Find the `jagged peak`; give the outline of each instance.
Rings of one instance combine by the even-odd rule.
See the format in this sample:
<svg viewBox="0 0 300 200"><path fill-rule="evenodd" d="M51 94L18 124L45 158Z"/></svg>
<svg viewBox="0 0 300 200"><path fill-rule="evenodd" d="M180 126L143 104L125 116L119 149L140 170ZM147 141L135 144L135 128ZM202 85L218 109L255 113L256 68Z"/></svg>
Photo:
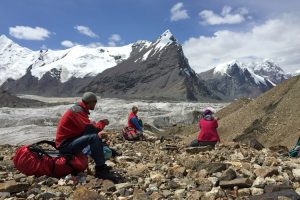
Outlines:
<svg viewBox="0 0 300 200"><path fill-rule="evenodd" d="M0 44L6 43L10 43L14 42L5 35L3 34L1 35L0 36Z"/></svg>
<svg viewBox="0 0 300 200"><path fill-rule="evenodd" d="M245 65L241 62L235 59L236 60L233 60L223 63L216 65L216 67L214 69L214 73L226 74L227 70L231 68L232 66L236 66L242 69L246 68L245 67Z"/></svg>
<svg viewBox="0 0 300 200"><path fill-rule="evenodd" d="M166 31L159 36L158 40L169 40L175 42L177 41L174 36L168 28Z"/></svg>
<svg viewBox="0 0 300 200"><path fill-rule="evenodd" d="M252 69L256 71L262 70L265 71L275 71L279 73L284 74L284 70L280 67L279 66L274 60L267 58L260 62L257 62L253 63L253 66L251 66Z"/></svg>
<svg viewBox="0 0 300 200"><path fill-rule="evenodd" d="M217 73L223 75L232 76L229 74L231 74L229 70L231 70L233 66L239 68L241 73L243 74L248 73L253 79L256 84L262 84L266 85L266 79L254 73L252 69L248 67L247 66L246 64L241 62L237 60L233 60L231 61L217 65L214 69L214 74Z"/></svg>
<svg viewBox="0 0 300 200"><path fill-rule="evenodd" d="M168 28L164 33L160 35L158 39L153 43L155 47L156 50L159 51L164 48L164 47L169 45L175 42L177 43L177 41L173 35Z"/></svg>
<svg viewBox="0 0 300 200"><path fill-rule="evenodd" d="M0 39L5 39L10 40L6 35L2 34L0 35Z"/></svg>
<svg viewBox="0 0 300 200"><path fill-rule="evenodd" d="M16 43L5 35L3 33L0 37L0 48L8 48L6 47L15 48L20 48L28 50L31 50L25 47L23 47Z"/></svg>

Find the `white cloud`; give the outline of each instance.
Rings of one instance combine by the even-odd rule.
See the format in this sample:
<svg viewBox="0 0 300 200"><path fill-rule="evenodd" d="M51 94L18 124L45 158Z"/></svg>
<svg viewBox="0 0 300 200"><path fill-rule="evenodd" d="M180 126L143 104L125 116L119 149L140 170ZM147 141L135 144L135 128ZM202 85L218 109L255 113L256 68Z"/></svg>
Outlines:
<svg viewBox="0 0 300 200"><path fill-rule="evenodd" d="M121 36L118 34L112 34L109 38L109 40L108 45L114 47L112 46L117 46L117 44L120 40L121 42Z"/></svg>
<svg viewBox="0 0 300 200"><path fill-rule="evenodd" d="M204 10L199 13L199 15L202 19L202 23L205 24L211 25L226 24L237 24L242 22L245 21L245 18L248 13L248 10L245 8L239 8L234 12L232 12L232 8L229 6L224 6L220 15L216 14L213 11L209 10ZM249 19L251 19L251 15L250 17L246 17Z"/></svg>
<svg viewBox="0 0 300 200"><path fill-rule="evenodd" d="M117 42L121 40L121 36L118 34L112 34L109 39L110 41L114 41Z"/></svg>
<svg viewBox="0 0 300 200"><path fill-rule="evenodd" d="M67 40L65 40L61 42L61 45L68 48L78 45L80 44Z"/></svg>
<svg viewBox="0 0 300 200"><path fill-rule="evenodd" d="M187 12L187 10L183 9L183 3L180 2L176 4L171 8L170 13L171 11L171 18L170 16L171 21L178 21L180 20L189 18L189 16Z"/></svg>
<svg viewBox="0 0 300 200"><path fill-rule="evenodd" d="M280 65L284 70L292 72L299 68L300 60L300 28L299 23L300 17L285 14L278 18L266 21L264 24L254 26L249 32L237 32L226 30L222 30L215 32L213 36L209 37L205 36L200 36L196 38L189 38L183 45L184 52L192 67L198 72L205 71L215 66L216 64L236 59L243 61L258 61L267 58L272 59Z"/></svg>
<svg viewBox="0 0 300 200"><path fill-rule="evenodd" d="M49 38L51 33L46 29L39 27L31 28L33 27L25 26L17 26L13 27L10 27L9 30L9 34L14 37L18 39L29 40L44 40L47 38Z"/></svg>
<svg viewBox="0 0 300 200"><path fill-rule="evenodd" d="M78 25L74 27L78 32L85 35L90 37L95 38L100 37L96 34L88 27L80 25Z"/></svg>

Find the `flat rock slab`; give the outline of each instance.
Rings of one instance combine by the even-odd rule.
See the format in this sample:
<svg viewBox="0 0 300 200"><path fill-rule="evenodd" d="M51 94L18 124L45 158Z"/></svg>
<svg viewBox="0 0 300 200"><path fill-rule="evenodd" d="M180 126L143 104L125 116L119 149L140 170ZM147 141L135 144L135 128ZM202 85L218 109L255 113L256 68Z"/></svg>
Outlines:
<svg viewBox="0 0 300 200"><path fill-rule="evenodd" d="M278 185L273 184L271 185L267 185L264 187L264 191L265 193L269 193L276 192L284 190L292 189L293 188L289 185L284 184Z"/></svg>
<svg viewBox="0 0 300 200"><path fill-rule="evenodd" d="M240 188L248 188L252 186L252 181L250 179L246 178L237 178L239 179L235 179L228 181L220 181L219 185L220 185L221 188L233 188L234 186L238 186Z"/></svg>
<svg viewBox="0 0 300 200"><path fill-rule="evenodd" d="M187 147L186 150L187 153L192 154L197 154L201 152L210 151L214 149L214 147L210 145L206 146L192 147Z"/></svg>
<svg viewBox="0 0 300 200"><path fill-rule="evenodd" d="M162 150L173 151L178 151L179 149L180 148L174 145L169 145L167 144L166 146L162 148Z"/></svg>
<svg viewBox="0 0 300 200"><path fill-rule="evenodd" d="M8 181L3 183L0 183L0 192L19 193L17 192L27 191L29 187L29 184L25 183L20 183L13 180L12 181Z"/></svg>

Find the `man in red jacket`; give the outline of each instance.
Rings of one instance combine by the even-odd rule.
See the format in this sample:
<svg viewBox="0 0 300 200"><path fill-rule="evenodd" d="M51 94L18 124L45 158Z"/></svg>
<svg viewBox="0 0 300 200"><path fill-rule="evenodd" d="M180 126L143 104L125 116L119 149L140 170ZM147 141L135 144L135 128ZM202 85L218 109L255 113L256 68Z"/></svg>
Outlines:
<svg viewBox="0 0 300 200"><path fill-rule="evenodd" d="M109 122L107 119L101 120L97 123L89 121L89 110L94 110L95 106L97 102L97 97L94 93L90 92L85 92L82 98L82 102L77 103L65 112L60 121L57 128L56 135L56 145L60 152L66 154L77 154L81 153L86 146L90 145L91 152L91 156L94 160L96 165L95 168L95 175L97 178L106 179L112 180L114 182L118 182L118 177L108 171L112 168L105 165L105 161L104 157L102 140L99 138L98 133L103 130L105 126L109 124Z"/></svg>

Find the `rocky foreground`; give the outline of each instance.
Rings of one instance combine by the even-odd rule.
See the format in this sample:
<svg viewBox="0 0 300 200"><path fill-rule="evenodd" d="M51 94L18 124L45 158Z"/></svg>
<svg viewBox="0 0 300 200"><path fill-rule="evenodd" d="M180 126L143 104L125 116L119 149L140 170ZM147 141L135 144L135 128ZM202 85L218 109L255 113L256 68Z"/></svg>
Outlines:
<svg viewBox="0 0 300 200"><path fill-rule="evenodd" d="M248 145L236 143L220 143L214 149L204 148L186 148L182 138L178 136L167 138L163 140L157 138L152 141L126 142L119 139L114 135L112 139L113 147L122 152L122 155L106 162L127 179L123 183L115 184L109 181L93 178L94 163L90 162L89 169L85 171L86 179L78 183L71 180L53 178L45 176L41 177L27 176L19 173L14 167L11 159L17 147L9 145L1 145L0 150L0 199L92 199L194 199L289 199L300 199L300 159L286 157L287 148L280 146L258 150Z"/></svg>

